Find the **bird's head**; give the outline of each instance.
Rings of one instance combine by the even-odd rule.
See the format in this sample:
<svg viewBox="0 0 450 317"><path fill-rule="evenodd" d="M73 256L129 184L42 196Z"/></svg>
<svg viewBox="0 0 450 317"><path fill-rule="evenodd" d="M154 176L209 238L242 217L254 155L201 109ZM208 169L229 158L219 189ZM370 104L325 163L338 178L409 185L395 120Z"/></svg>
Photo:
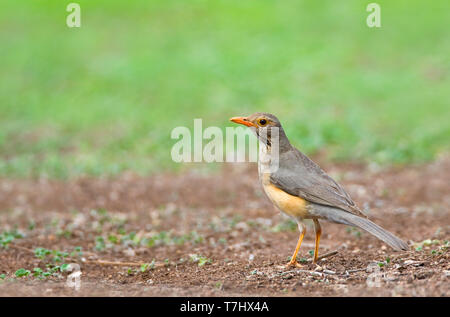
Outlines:
<svg viewBox="0 0 450 317"><path fill-rule="evenodd" d="M271 145L271 141L272 135L276 135L273 132L273 128L276 128L279 136L284 136L280 122L277 117L271 114L267 113L258 112L246 117L234 117L230 119L230 121L247 126L254 129L254 131L261 142Z"/></svg>

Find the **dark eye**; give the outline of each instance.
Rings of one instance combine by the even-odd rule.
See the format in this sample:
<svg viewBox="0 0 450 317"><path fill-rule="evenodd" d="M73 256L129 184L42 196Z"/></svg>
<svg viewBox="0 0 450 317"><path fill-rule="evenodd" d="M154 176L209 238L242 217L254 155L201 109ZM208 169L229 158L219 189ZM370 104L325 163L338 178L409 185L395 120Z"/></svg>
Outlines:
<svg viewBox="0 0 450 317"><path fill-rule="evenodd" d="M268 122L264 119L260 119L259 122L260 125L263 126Z"/></svg>

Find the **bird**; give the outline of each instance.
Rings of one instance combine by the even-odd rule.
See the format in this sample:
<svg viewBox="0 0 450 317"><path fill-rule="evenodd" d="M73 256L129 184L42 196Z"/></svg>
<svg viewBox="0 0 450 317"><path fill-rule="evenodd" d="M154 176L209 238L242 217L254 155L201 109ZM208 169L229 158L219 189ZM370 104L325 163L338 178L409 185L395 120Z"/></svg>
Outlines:
<svg viewBox="0 0 450 317"><path fill-rule="evenodd" d="M408 244L388 231L368 219L367 215L362 212L342 186L331 177L317 164L291 144L277 117L271 113L258 112L246 117L233 117L229 121L247 126L256 134L260 144L260 154L258 158L258 170L259 178L265 193L271 202L283 213L289 216L297 223L300 233L295 250L287 266L302 267L297 261L297 256L306 232L305 219L313 220L315 232L315 245L313 263L317 264L320 240L322 232L319 220L356 227L366 231L383 241L397 251L404 250L409 250Z"/></svg>

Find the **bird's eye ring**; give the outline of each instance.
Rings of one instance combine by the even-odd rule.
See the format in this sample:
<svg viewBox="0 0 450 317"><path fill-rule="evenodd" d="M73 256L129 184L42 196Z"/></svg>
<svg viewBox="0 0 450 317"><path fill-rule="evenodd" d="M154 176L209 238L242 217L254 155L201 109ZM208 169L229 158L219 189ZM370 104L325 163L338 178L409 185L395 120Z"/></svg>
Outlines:
<svg viewBox="0 0 450 317"><path fill-rule="evenodd" d="M259 122L260 125L262 126L266 125L267 121L264 119L260 119Z"/></svg>

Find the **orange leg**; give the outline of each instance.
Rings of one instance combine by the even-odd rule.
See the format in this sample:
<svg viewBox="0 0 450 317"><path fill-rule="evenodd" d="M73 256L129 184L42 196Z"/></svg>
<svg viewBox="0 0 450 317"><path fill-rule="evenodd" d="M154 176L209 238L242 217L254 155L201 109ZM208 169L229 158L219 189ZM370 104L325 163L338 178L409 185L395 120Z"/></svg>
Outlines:
<svg viewBox="0 0 450 317"><path fill-rule="evenodd" d="M321 228L319 221L317 219L313 219L315 227L316 238L315 239L315 243L314 258L313 263L316 263L318 258L318 252L320 239L322 231Z"/></svg>
<svg viewBox="0 0 450 317"><path fill-rule="evenodd" d="M300 234L296 248L292 257L291 258L290 262L286 265L289 267L289 266L293 266L300 267L300 265L297 261L297 255L299 251L302 241L306 232L306 227L303 223L299 223L298 228L299 226Z"/></svg>

